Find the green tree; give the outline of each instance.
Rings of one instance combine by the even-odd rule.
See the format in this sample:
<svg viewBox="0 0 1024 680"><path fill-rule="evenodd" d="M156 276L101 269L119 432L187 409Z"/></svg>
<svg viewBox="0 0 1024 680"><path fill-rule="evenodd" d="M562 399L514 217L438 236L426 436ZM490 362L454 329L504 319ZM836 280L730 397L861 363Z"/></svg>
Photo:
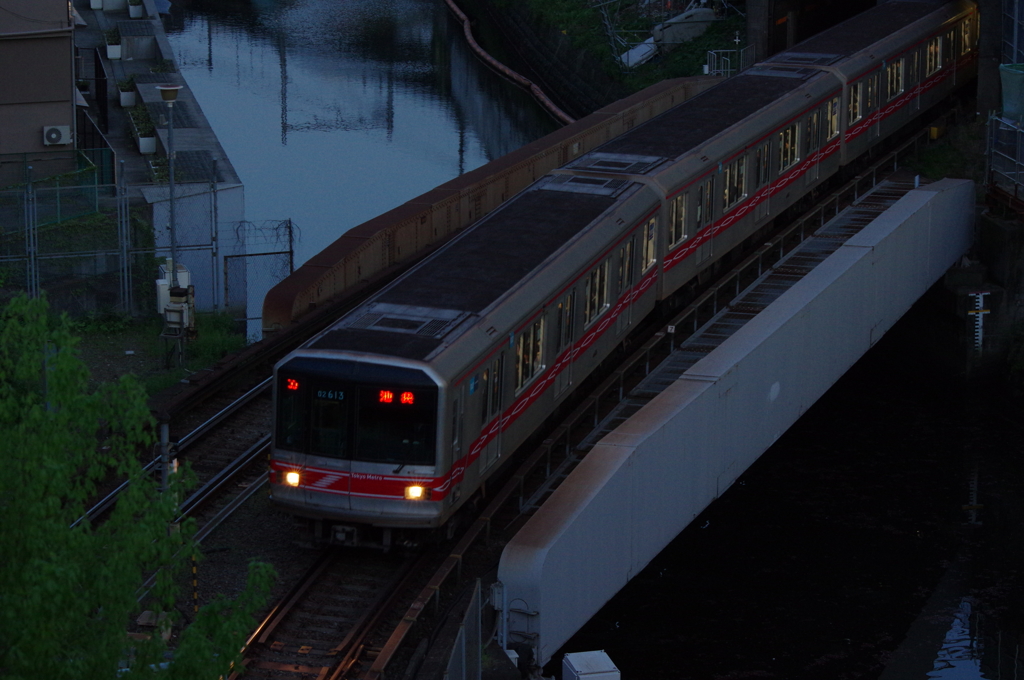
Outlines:
<svg viewBox="0 0 1024 680"><path fill-rule="evenodd" d="M148 575L160 570L146 607L174 614L175 572L194 552L190 525L173 532L168 529L185 486L184 474L173 475L169 491L160 494L156 481L142 473L139 457L152 455L153 426L141 387L130 376L88 394L88 371L77 354L68 318L52 316L44 299L21 297L11 300L0 313L0 531L0 677L90 680L118 677L118 667L127 664L133 677L157 675L163 678L215 678L229 669L253 624L253 614L264 605L274 575L267 565L251 564L248 586L235 601L223 599L206 606L175 640L172 654L158 633L146 641L129 640L127 626L141 610L136 593ZM133 480L107 521L95 527L86 522L69 529L96 494L98 484L112 476Z"/></svg>

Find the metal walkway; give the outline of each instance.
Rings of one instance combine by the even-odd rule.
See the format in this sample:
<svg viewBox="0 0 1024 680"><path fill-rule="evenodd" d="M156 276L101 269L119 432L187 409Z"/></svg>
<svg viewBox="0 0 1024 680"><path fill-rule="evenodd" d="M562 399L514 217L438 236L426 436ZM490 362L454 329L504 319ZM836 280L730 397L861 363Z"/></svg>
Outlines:
<svg viewBox="0 0 1024 680"><path fill-rule="evenodd" d="M629 393L576 448L587 451L683 375L682 374L715 349L801 279L915 187L913 181L884 180L841 212L764 273L684 342Z"/></svg>

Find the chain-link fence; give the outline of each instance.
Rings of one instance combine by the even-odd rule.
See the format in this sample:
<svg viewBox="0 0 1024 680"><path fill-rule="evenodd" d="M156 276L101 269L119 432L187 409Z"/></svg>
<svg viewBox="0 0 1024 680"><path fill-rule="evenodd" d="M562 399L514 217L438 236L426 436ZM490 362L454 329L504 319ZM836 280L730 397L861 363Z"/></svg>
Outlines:
<svg viewBox="0 0 1024 680"><path fill-rule="evenodd" d="M268 222L258 225L236 219L242 212L242 187L213 181L184 183L176 187L172 210L168 185L139 186L90 184L69 186L64 176L0 191L0 300L24 290L33 296L45 291L52 307L76 316L92 313L157 313L156 284L158 264L170 255L173 237L180 263L187 267L196 293L196 308L201 311L227 311L249 322L249 340L259 339L261 306L267 290L292 271L293 230L291 220Z"/></svg>

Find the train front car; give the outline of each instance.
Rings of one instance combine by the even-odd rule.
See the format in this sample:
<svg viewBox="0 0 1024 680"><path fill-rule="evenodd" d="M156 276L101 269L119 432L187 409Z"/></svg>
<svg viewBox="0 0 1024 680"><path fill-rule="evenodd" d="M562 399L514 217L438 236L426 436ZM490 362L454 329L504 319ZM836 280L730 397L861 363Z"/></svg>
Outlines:
<svg viewBox="0 0 1024 680"><path fill-rule="evenodd" d="M347 545L387 545L413 541L419 535L407 531L440 526L444 519L443 489L438 489L440 440L439 413L443 383L426 364L357 353L299 350L280 362L275 370L275 402L276 424L270 474L272 502L295 514L313 519L317 538Z"/></svg>

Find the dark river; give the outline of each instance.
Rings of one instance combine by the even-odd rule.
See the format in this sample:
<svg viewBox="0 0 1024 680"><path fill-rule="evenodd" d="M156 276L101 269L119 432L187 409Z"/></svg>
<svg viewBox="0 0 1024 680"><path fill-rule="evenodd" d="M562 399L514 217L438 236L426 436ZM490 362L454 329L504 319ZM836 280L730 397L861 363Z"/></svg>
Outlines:
<svg viewBox="0 0 1024 680"><path fill-rule="evenodd" d="M176 5L166 27L181 70L245 186L246 218L250 221L291 218L301 234L295 246L295 266L300 265L347 230L450 179L524 145L558 127L529 96L485 68L469 51L460 28L439 0L293 0L238 2L207 0Z"/></svg>

